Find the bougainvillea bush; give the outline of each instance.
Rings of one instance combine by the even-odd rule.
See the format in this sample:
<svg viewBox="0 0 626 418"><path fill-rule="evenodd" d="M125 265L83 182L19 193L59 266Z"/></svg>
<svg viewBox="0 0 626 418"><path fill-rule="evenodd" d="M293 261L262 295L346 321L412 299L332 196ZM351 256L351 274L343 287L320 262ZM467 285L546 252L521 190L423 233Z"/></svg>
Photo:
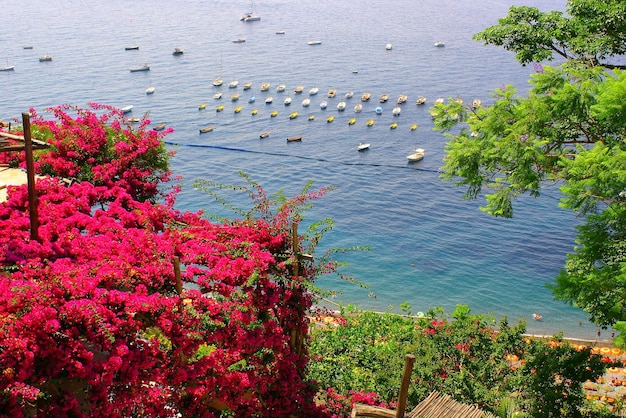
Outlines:
<svg viewBox="0 0 626 418"><path fill-rule="evenodd" d="M309 191L275 205L261 203L265 198L260 188L255 189L257 215L222 223L210 223L200 213L183 213L175 210L173 193L160 204L141 198L151 195L151 181L157 186L163 177L145 180L157 171L120 168L114 158L91 165L102 149L139 149L135 139L145 134L119 129L115 122L82 110L78 119L59 117L60 122L45 124L38 121L36 131L73 131L77 138L94 138L92 157L76 156L80 149L58 135L53 151L37 156L42 175L52 166L56 174L90 173L94 181L61 182L56 176L37 180L39 225L38 240L30 240L27 186L9 186L7 202L0 204L0 410L2 416L161 416L221 416L254 417L326 416L314 403L315 388L306 378L308 324L306 313L312 302L311 283L319 272L332 270L334 264L325 259L300 262L297 253L304 248L311 254L316 241L292 233L300 221L299 208L326 191ZM113 185L97 173L120 173ZM110 132L106 136L84 133L92 129ZM111 142L111 131L122 137ZM61 154L69 156L67 167Z"/></svg>
<svg viewBox="0 0 626 418"><path fill-rule="evenodd" d="M107 105L90 103L87 109L69 105L63 105L46 109L54 117L50 121L30 108L32 137L47 142L50 148L34 152L36 174L51 175L75 181L88 181L94 184L111 187L116 186L125 188L133 198L140 200L153 199L158 195L158 185L169 179L168 162L169 155L160 139L171 132L171 128L161 132L150 129L150 121L146 116L134 127L121 110ZM22 152L0 153L0 163L8 163L14 166L25 167L23 151Z"/></svg>

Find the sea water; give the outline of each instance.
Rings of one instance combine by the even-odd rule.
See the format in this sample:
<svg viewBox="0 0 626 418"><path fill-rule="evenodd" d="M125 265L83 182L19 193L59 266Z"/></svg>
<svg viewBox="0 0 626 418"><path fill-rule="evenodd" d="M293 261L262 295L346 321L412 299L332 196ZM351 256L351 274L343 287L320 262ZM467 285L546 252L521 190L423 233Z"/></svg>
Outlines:
<svg viewBox="0 0 626 418"><path fill-rule="evenodd" d="M369 286L364 288L330 277L319 278L318 285L339 292L332 303L355 304L361 308L397 312L405 301L414 313L440 306L450 313L457 304L468 304L473 312L528 321L528 332L594 339L597 333L583 312L554 300L546 286L558 274L574 245L575 227L580 221L556 206L560 197L558 187L547 188L540 198L518 198L513 219L494 218L478 210L484 200L465 201L462 190L439 179L446 138L435 131L427 108L438 98L462 98L468 105L476 97L489 106L494 89L513 83L524 95L533 67L521 67L510 52L472 40L472 35L493 24L507 13L511 1L405 0L384 1L280 0L256 1L259 22L245 23L239 20L250 8L249 1L79 1L5 0L0 15L0 59L16 67L14 72L0 74L0 119L9 120L32 108L41 113L48 106L94 102L118 106L133 105L132 117L147 114L153 124L165 123L175 131L166 137L168 148L177 152L170 164L174 174L182 176L183 190L178 199L178 208L227 215L213 199L192 187L194 179L241 184L237 171L244 171L270 194L281 190L288 196L297 194L312 179L316 187L336 186L336 190L315 201L306 218L310 222L331 217L335 225L320 244L319 253L332 248L367 246L371 250L342 253L336 257L349 264L339 271ZM521 0L515 5L532 5L544 10L563 9L565 1ZM417 146L427 150L424 160L410 165L405 157ZM410 97L398 117L391 114L400 93ZM353 110L364 91L373 95L357 115ZM129 68L150 64L150 71L131 73ZM285 138L302 134L302 142L288 144ZM218 89L211 83L219 74L226 80ZM357 152L359 141L372 144L368 151ZM39 63L38 56L52 54L53 61ZM212 124L215 130L201 135L199 129ZM424 106L414 104L419 95L428 98ZM381 94L389 94L389 103L377 103ZM336 106L344 99L347 110L338 113ZM531 320L534 312L544 315L541 323ZM326 98L328 89L337 89L336 98ZM272 84L268 92L259 91L263 82ZM250 80L253 89L244 92L241 86ZM293 93L297 84L305 87L302 95ZM283 93L275 91L280 82L288 86ZM234 90L226 85L235 79L240 85ZM319 87L318 95L308 96L311 87ZM182 48L185 54L173 56L173 48ZM293 97L290 107L282 103L287 95ZM301 106L304 98L312 99L308 109ZM238 103L229 98L234 92L241 94ZM221 100L212 99L217 90L224 94ZM271 133L265 140L258 137L263 130ZM321 100L329 102L326 110L319 109ZM343 97L347 91L355 92L351 100ZM214 110L219 103L226 106L221 113ZM275 98L271 105L264 104L269 95ZM308 45L309 40L320 40L320 45ZM374 112L378 105L384 110L380 116ZM124 50L138 44L138 51ZM152 85L155 94L144 93ZM298 110L295 120L287 115Z"/></svg>

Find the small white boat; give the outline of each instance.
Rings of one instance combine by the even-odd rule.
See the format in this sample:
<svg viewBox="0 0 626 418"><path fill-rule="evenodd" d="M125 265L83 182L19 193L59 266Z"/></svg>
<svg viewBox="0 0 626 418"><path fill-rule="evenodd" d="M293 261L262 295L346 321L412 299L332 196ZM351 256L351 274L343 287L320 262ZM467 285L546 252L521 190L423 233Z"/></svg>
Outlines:
<svg viewBox="0 0 626 418"><path fill-rule="evenodd" d="M346 103L342 101L337 104L337 110L340 111L344 111L346 106Z"/></svg>
<svg viewBox="0 0 626 418"><path fill-rule="evenodd" d="M348 91L345 95L345 99L349 99L352 98L354 93L352 91Z"/></svg>
<svg viewBox="0 0 626 418"><path fill-rule="evenodd" d="M357 151L363 151L369 149L370 145L370 143L366 143L360 142L358 146L357 147Z"/></svg>
<svg viewBox="0 0 626 418"><path fill-rule="evenodd" d="M385 48L387 49L385 50L392 50L392 45L391 43L387 43Z"/></svg>
<svg viewBox="0 0 626 418"><path fill-rule="evenodd" d="M155 87L153 86L151 86L146 89L146 94L153 94L155 91Z"/></svg>
<svg viewBox="0 0 626 418"><path fill-rule="evenodd" d="M309 90L309 95L315 95L319 92L319 88L315 87L314 87Z"/></svg>
<svg viewBox="0 0 626 418"><path fill-rule="evenodd" d="M175 48L172 54L175 56L182 55L184 52L184 50L180 48Z"/></svg>
<svg viewBox="0 0 626 418"><path fill-rule="evenodd" d="M434 46L437 47L444 47L445 45L445 43L440 41L438 41L434 43Z"/></svg>
<svg viewBox="0 0 626 418"><path fill-rule="evenodd" d="M273 98L274 97L270 96L266 98L265 101L266 104L271 104L273 102Z"/></svg>
<svg viewBox="0 0 626 418"><path fill-rule="evenodd" d="M41 62L52 61L52 58L54 58L50 55L44 55L39 58L40 63Z"/></svg>
<svg viewBox="0 0 626 418"><path fill-rule="evenodd" d="M472 102L472 108L476 109L477 108L481 106L482 102L480 99L474 99Z"/></svg>
<svg viewBox="0 0 626 418"><path fill-rule="evenodd" d="M242 86L243 88L243 90L247 90L251 89L252 85L252 82L248 82L246 83Z"/></svg>
<svg viewBox="0 0 626 418"><path fill-rule="evenodd" d="M236 80L233 81L228 84L229 89L230 88L236 88L238 85L238 81Z"/></svg>
<svg viewBox="0 0 626 418"><path fill-rule="evenodd" d="M255 96L251 96L250 98L249 96L248 103L254 103L256 99Z"/></svg>
<svg viewBox="0 0 626 418"><path fill-rule="evenodd" d="M7 65L4 67L0 68L0 71L14 71L14 66L9 66L8 63L8 57L7 59Z"/></svg>
<svg viewBox="0 0 626 418"><path fill-rule="evenodd" d="M380 107L376 107L375 112L377 115L381 115L382 113L382 108Z"/></svg>
<svg viewBox="0 0 626 418"><path fill-rule="evenodd" d="M244 22L249 22L260 21L261 19L261 17L257 15L251 14L253 13L249 13L245 15L240 19L240 20Z"/></svg>
<svg viewBox="0 0 626 418"><path fill-rule="evenodd" d="M355 113L359 113L361 112L363 107L362 104L358 103L360 104L355 105L354 107L354 111Z"/></svg>
<svg viewBox="0 0 626 418"><path fill-rule="evenodd" d="M279 35L284 35L285 33L285 31L284 30L283 30L276 31L276 34Z"/></svg>
<svg viewBox="0 0 626 418"><path fill-rule="evenodd" d="M133 105L127 105L121 108L121 109L124 114L130 113L133 109Z"/></svg>
<svg viewBox="0 0 626 418"><path fill-rule="evenodd" d="M284 92L286 88L285 84L279 84L277 87L277 92Z"/></svg>
<svg viewBox="0 0 626 418"><path fill-rule="evenodd" d="M270 133L269 131L265 131L263 132L258 136L262 139L269 137Z"/></svg>
<svg viewBox="0 0 626 418"><path fill-rule="evenodd" d="M414 162L419 161L423 159L425 154L425 150L421 148L416 148L413 153L407 156L408 161L410 162Z"/></svg>
<svg viewBox="0 0 626 418"><path fill-rule="evenodd" d="M289 106L291 104L292 100L292 98L288 96L284 100L284 104L285 106Z"/></svg>
<svg viewBox="0 0 626 418"><path fill-rule="evenodd" d="M212 82L213 86L220 86L222 85L224 81L222 77L218 77Z"/></svg>
<svg viewBox="0 0 626 418"><path fill-rule="evenodd" d="M320 45L322 43L321 40L310 40L309 42L308 40L308 45Z"/></svg>
<svg viewBox="0 0 626 418"><path fill-rule="evenodd" d="M297 94L299 94L303 92L304 87L302 86L298 86L294 89L294 93Z"/></svg>
<svg viewBox="0 0 626 418"><path fill-rule="evenodd" d="M132 50L139 50L139 46L137 45L133 45L125 47L126 52L127 51ZM23 49L32 49L32 47L30 48L26 48L26 47Z"/></svg>
<svg viewBox="0 0 626 418"><path fill-rule="evenodd" d="M310 99L307 98L302 101L302 106L304 107L308 107L310 104Z"/></svg>
<svg viewBox="0 0 626 418"><path fill-rule="evenodd" d="M147 63L144 63L143 65L139 67L133 68L130 69L130 72L137 72L148 71L150 70L150 66L147 65Z"/></svg>
<svg viewBox="0 0 626 418"><path fill-rule="evenodd" d="M213 98L217 100L222 98L222 92L218 92L214 94Z"/></svg>
<svg viewBox="0 0 626 418"><path fill-rule="evenodd" d="M320 103L320 107L322 110L326 109L328 104L325 100Z"/></svg>
<svg viewBox="0 0 626 418"><path fill-rule="evenodd" d="M243 43L247 40L245 38L241 37L238 38L232 41L234 43Z"/></svg>
<svg viewBox="0 0 626 418"><path fill-rule="evenodd" d="M416 100L416 104L419 105L421 105L425 103L427 99L425 97L421 96Z"/></svg>
<svg viewBox="0 0 626 418"><path fill-rule="evenodd" d="M445 98L440 97L435 100L435 104L443 104L445 100L443 99Z"/></svg>
<svg viewBox="0 0 626 418"><path fill-rule="evenodd" d="M399 107L394 107L392 111L393 116L399 116L401 112L401 108Z"/></svg>

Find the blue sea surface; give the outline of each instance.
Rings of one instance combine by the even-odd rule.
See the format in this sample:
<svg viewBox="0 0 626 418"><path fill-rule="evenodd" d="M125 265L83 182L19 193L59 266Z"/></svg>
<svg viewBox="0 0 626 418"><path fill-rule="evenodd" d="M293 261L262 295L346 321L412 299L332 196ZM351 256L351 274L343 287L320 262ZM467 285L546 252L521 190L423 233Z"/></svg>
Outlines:
<svg viewBox="0 0 626 418"><path fill-rule="evenodd" d="M259 0L255 10L262 20L245 24L239 18L251 9L248 0L184 1L29 1L5 0L0 15L0 62L15 66L15 72L0 73L0 119L9 120L32 108L41 113L48 106L94 102L118 106L133 105L132 117L147 114L153 124L165 123L175 131L165 138L173 151L172 172L183 177L183 190L178 199L179 209L227 214L211 197L191 187L195 179L242 184L236 172L241 169L271 194L282 189L286 195L295 195L312 179L316 187L338 187L316 202L306 218L310 221L333 217L334 227L321 243L320 252L330 248L368 246L371 251L339 253L338 258L349 264L340 271L370 286L365 289L332 277L322 277L317 284L340 292L334 302L375 310L399 312L402 302L410 303L413 313L441 306L450 313L458 303L468 304L474 312L527 320L529 332L595 339L596 329L581 311L554 300L545 284L553 281L574 245L576 217L558 208L559 188L548 188L539 199L523 197L516 201L514 219L493 218L478 210L483 201L464 201L463 190L439 179L446 138L435 131L427 108L438 98L462 98L467 104L477 97L489 106L494 89L512 83L524 94L534 68L520 66L510 52L471 40L473 35L505 16L512 0L461 1L457 0L392 0L387 2L311 0ZM514 4L535 6L545 11L565 8L564 0L520 0ZM409 165L406 157L416 147L427 149L424 160ZM391 115L397 97L403 93L409 98L398 118ZM352 111L364 91L373 95L358 114ZM150 71L131 73L129 68L150 64ZM359 141L371 143L369 151L357 152ZM302 142L288 144L285 138L302 134ZM211 84L219 74L226 80L220 88ZM199 128L212 124L215 130L199 135ZM337 112L337 102L346 100L346 111ZM51 62L38 62L44 53L54 56ZM414 104L419 95L428 98L424 106ZM381 94L389 94L389 103L377 103ZM328 89L337 89L336 98L326 98ZM534 311L544 316L541 322L532 321ZM268 92L259 91L263 82L272 84ZM230 90L227 83L238 79L239 87ZM173 56L173 48L183 48L184 55ZM288 86L283 93L275 91L280 82ZM242 96L236 103L229 98L235 91ZM287 95L294 99L289 107L282 103ZM311 87L319 87L318 95L308 96ZM242 91L242 85L252 81L252 90ZM293 93L297 84L305 87L302 94ZM310 108L301 106L304 98L311 98ZM223 91L222 100L212 99L216 91ZM321 100L328 100L328 109L319 109ZM140 49L126 52L125 47L137 44ZM271 132L267 139L258 139L262 131ZM144 93L148 86L155 86L155 94ZM300 113L294 120L287 117L294 110ZM264 104L267 96L274 96L273 104ZM347 91L355 92L352 99L343 98ZM225 105L223 112L215 112L217 104ZM365 126L368 119L375 119L374 127ZM309 40L320 40L320 45L307 45ZM374 112L378 105L384 110L380 116ZM445 47L434 47L436 41L445 42ZM244 43L231 42L243 36Z"/></svg>

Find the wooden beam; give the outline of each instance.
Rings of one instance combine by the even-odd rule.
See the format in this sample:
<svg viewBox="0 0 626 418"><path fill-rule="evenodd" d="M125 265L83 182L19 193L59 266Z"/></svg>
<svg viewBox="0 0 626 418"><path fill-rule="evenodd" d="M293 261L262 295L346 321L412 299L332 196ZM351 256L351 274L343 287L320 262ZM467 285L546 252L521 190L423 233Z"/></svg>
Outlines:
<svg viewBox="0 0 626 418"><path fill-rule="evenodd" d="M26 156L26 163L28 187L30 224L30 234L31 240L39 241L38 229L39 225L38 216L38 198L35 185L35 179L33 153L30 126L30 114L25 112L22 115L24 131L24 148Z"/></svg>
<svg viewBox="0 0 626 418"><path fill-rule="evenodd" d="M416 357L412 354L407 354L405 358L405 364L399 395L395 418L403 418L407 403L408 395L408 391L411 379L412 373L413 368Z"/></svg>

